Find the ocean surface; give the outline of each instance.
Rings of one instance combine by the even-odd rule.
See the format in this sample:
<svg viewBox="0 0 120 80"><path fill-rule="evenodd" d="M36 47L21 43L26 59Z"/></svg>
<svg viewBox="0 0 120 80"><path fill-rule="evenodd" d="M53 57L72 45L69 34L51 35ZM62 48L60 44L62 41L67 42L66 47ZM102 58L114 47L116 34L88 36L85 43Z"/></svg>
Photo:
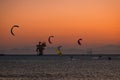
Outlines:
<svg viewBox="0 0 120 80"><path fill-rule="evenodd" d="M56 55L49 55L51 54L39 56L35 55L27 55L29 54L25 55L16 55L12 54L14 55L2 55L0 56L0 60L109 60L109 58L113 60L120 60L120 54L90 54L92 55L86 54L73 54L75 55L71 54L68 54L60 56Z"/></svg>
<svg viewBox="0 0 120 80"><path fill-rule="evenodd" d="M33 55L4 55L0 56L0 80L120 80L120 55L99 55L83 55L77 54L75 55L71 54L67 55L69 54L61 56L55 55L45 55L41 56Z"/></svg>

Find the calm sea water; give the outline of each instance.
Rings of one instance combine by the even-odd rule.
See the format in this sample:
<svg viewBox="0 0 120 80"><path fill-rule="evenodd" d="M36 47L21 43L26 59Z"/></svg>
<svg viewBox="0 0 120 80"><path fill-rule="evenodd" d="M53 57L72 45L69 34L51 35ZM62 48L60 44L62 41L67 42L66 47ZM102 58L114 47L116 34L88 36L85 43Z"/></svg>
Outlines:
<svg viewBox="0 0 120 80"><path fill-rule="evenodd" d="M120 60L120 56L119 55L117 56L105 55L107 56L89 56L75 55L65 55L61 56L55 55L45 55L41 56L33 55L9 55L5 56L0 56L0 60L109 60L109 58L112 60Z"/></svg>
<svg viewBox="0 0 120 80"><path fill-rule="evenodd" d="M50 55L41 56L29 55L19 56L13 55L15 56L0 56L0 80L120 80L120 66L119 61L120 59L114 56L111 56L111 59L112 57L111 61L106 58L110 57L110 56L104 56L99 59L98 57L94 56L88 56L68 55L64 56ZM73 59L71 59L71 56L73 56Z"/></svg>

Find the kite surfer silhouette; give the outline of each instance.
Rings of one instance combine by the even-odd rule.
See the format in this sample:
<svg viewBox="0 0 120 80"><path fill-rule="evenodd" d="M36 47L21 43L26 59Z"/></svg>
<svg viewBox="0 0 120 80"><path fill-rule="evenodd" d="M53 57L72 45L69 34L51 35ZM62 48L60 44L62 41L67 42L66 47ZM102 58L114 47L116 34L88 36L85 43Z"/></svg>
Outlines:
<svg viewBox="0 0 120 80"><path fill-rule="evenodd" d="M42 44L40 41L38 45L36 45L37 49L36 47L37 55L43 55L43 50L45 49L46 45L46 43L44 41Z"/></svg>

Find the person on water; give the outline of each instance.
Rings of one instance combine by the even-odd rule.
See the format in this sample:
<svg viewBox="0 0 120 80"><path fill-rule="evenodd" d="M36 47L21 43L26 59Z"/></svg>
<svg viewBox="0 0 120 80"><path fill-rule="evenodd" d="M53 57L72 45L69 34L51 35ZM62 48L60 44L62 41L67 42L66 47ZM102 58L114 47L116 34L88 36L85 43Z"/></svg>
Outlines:
<svg viewBox="0 0 120 80"><path fill-rule="evenodd" d="M36 45L37 49L36 47L37 55L43 55L43 50L45 50L46 44L45 42L41 43L40 41L38 45Z"/></svg>

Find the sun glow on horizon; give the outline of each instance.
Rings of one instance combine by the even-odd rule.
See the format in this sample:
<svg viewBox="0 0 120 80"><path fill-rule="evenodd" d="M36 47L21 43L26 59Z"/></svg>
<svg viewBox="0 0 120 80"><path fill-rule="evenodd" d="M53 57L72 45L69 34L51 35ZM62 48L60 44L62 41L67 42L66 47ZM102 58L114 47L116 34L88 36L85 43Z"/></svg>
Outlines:
<svg viewBox="0 0 120 80"><path fill-rule="evenodd" d="M89 46L111 44L120 44L120 36L119 38L120 30L120 0L90 0L62 0L19 0L0 0L0 16L2 21L0 23L0 41L1 45L0 46L11 46L12 48L12 45L17 47L18 46L23 46L27 45L32 44L32 45L41 40L42 41L47 41L48 36L53 35L55 35L54 41L56 42L55 45L60 44L73 46L71 45L75 44L78 38L83 38L83 46ZM10 35L9 31L12 25L15 25L13 24L17 24L21 27L19 28L14 31L16 36L14 37Z"/></svg>

